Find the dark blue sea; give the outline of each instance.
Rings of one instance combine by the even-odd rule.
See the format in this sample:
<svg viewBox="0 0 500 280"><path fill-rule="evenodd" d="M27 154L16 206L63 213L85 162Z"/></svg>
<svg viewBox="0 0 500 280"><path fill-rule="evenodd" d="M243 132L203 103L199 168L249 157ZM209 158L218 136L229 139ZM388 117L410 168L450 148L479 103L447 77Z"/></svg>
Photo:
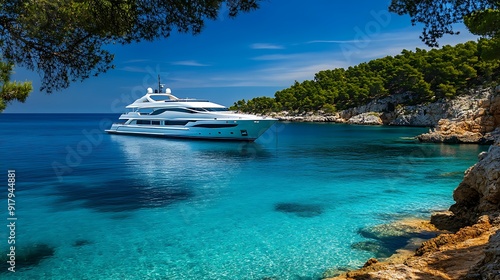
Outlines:
<svg viewBox="0 0 500 280"><path fill-rule="evenodd" d="M474 145L419 144L413 137L428 130L424 128L297 123L278 123L254 143L181 140L105 134L103 130L119 117L115 114L0 114L0 213L4 226L0 226L1 250L0 279L265 279L319 279L327 269L360 267L370 257L380 257L380 251L394 250L402 244L378 243L362 233L364 229L406 218L428 218L432 211L446 209L453 203L452 191L460 182L466 169L477 161L478 153L488 148ZM8 215L8 170L15 170L15 213ZM15 217L15 273L9 271L10 235L9 218ZM379 250L363 250L362 243L379 244Z"/></svg>

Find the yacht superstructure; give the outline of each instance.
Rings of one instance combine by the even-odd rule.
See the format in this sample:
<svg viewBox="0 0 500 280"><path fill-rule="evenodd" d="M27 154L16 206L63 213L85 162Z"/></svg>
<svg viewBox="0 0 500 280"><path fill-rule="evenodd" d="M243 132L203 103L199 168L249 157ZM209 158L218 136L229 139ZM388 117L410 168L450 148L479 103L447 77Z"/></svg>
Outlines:
<svg viewBox="0 0 500 280"><path fill-rule="evenodd" d="M153 88L148 88L145 95L126 107L130 111L119 116L121 123L115 123L105 132L116 134L135 134L170 137L208 139L254 141L275 123L276 119L247 114L236 113L221 105L206 100L192 99L181 99L174 96L168 87L163 93L163 85L159 84L159 89L153 92Z"/></svg>

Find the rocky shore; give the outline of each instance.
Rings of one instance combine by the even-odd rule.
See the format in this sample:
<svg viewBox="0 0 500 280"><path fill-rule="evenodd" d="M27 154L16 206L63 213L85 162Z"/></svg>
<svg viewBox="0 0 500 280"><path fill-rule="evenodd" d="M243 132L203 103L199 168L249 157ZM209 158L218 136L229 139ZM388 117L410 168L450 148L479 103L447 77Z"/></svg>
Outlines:
<svg viewBox="0 0 500 280"><path fill-rule="evenodd" d="M435 214L431 217L431 223L444 233L422 243L416 250L409 253L396 255L382 262L374 259L368 260L364 267L358 270L347 272L336 277L324 279L376 279L381 280L388 279L439 279L500 280L500 137L496 136L494 143L488 151L480 154L478 163L468 169L465 173L464 179L454 191L453 196L456 203L450 207L449 211ZM421 230L428 230L427 226Z"/></svg>
<svg viewBox="0 0 500 280"><path fill-rule="evenodd" d="M412 94L406 93L374 100L365 105L330 114L322 112L315 113L311 112L298 115L291 112L274 113L270 115L283 121L324 122L346 123L364 125L389 125L429 127L433 128L428 133L418 136L419 140L424 142L445 143L465 143L492 144L494 137L500 133L500 87L495 88L479 89L451 100L443 99L432 103L407 106L400 105L412 100Z"/></svg>

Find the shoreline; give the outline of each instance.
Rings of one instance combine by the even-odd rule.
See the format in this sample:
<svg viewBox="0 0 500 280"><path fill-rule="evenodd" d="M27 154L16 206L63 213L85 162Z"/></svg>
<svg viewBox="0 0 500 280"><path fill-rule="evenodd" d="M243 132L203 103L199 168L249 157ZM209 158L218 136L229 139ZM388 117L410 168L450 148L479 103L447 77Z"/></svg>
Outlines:
<svg viewBox="0 0 500 280"><path fill-rule="evenodd" d="M449 211L434 213L428 222L441 231L436 237L421 242L417 249L413 247L403 248L390 257L381 261L374 259L368 260L362 268L323 278L327 280L347 280L370 279L384 280L401 279L434 279L438 280L449 279L479 279L496 280L500 279L500 136L496 135L494 144L490 146L489 150L478 155L478 162L467 170L462 181L454 191L453 196L456 203L450 207Z"/></svg>
<svg viewBox="0 0 500 280"><path fill-rule="evenodd" d="M398 248L390 256L383 258L371 258L367 260L362 268L352 270L339 268L334 268L326 270L323 274L322 280L339 280L348 279L347 275L353 276L359 274L358 271L365 271L366 267L373 266L372 269L383 264L395 264L404 263L404 261L414 255L415 251L425 242L442 233L446 233L448 231L443 231L438 229L430 223L429 219L412 217L413 218L405 218L386 224L381 224L374 227L374 228L385 229L387 235L383 234L382 238L393 237L408 237L405 246Z"/></svg>
<svg viewBox="0 0 500 280"><path fill-rule="evenodd" d="M351 124L360 125L381 125L415 127L429 127L429 132L416 136L420 142L460 144L473 144L492 145L496 136L500 136L500 88L491 88L472 90L467 94L461 95L453 99L442 99L429 104L407 105L399 105L405 100L411 98L411 94L405 93L374 100L365 105L333 113L327 113L323 111L298 113L285 111L269 113L264 116L276 118L280 121Z"/></svg>
<svg viewBox="0 0 500 280"><path fill-rule="evenodd" d="M369 259L362 268L342 273L336 276L322 278L326 280L388 279L434 279L438 280L447 279L461 279L467 277L470 279L491 279L489 278L474 278L478 266L482 266L485 252L488 248L490 238L500 229L500 224L498 220L493 223L485 216L480 222L472 226L466 227L455 233L449 233L443 232L436 237L431 239L410 241L406 247L402 248L388 258L381 261L374 259Z"/></svg>

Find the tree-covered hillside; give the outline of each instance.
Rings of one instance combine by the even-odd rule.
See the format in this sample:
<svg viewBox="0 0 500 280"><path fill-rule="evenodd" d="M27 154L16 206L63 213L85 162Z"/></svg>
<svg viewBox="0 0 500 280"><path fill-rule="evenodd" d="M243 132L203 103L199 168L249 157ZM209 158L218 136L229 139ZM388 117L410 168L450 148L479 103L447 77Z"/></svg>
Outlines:
<svg viewBox="0 0 500 280"><path fill-rule="evenodd" d="M418 48L414 51L403 50L401 54L377 59L345 69L341 68L321 71L316 73L313 80L307 80L300 83L296 81L292 86L275 93L275 97L258 97L247 101L241 100L235 102L231 109L247 112L267 114L271 112L290 111L298 113L322 110L328 113L364 104L373 99L405 92L413 92L414 99L408 102L415 103L428 102L445 97L453 97L470 89L477 86L486 86L500 82L500 60L491 59L487 60L482 58L483 51L491 42L486 39L481 39L477 42L472 41L454 46L445 46L440 49L425 50Z"/></svg>

